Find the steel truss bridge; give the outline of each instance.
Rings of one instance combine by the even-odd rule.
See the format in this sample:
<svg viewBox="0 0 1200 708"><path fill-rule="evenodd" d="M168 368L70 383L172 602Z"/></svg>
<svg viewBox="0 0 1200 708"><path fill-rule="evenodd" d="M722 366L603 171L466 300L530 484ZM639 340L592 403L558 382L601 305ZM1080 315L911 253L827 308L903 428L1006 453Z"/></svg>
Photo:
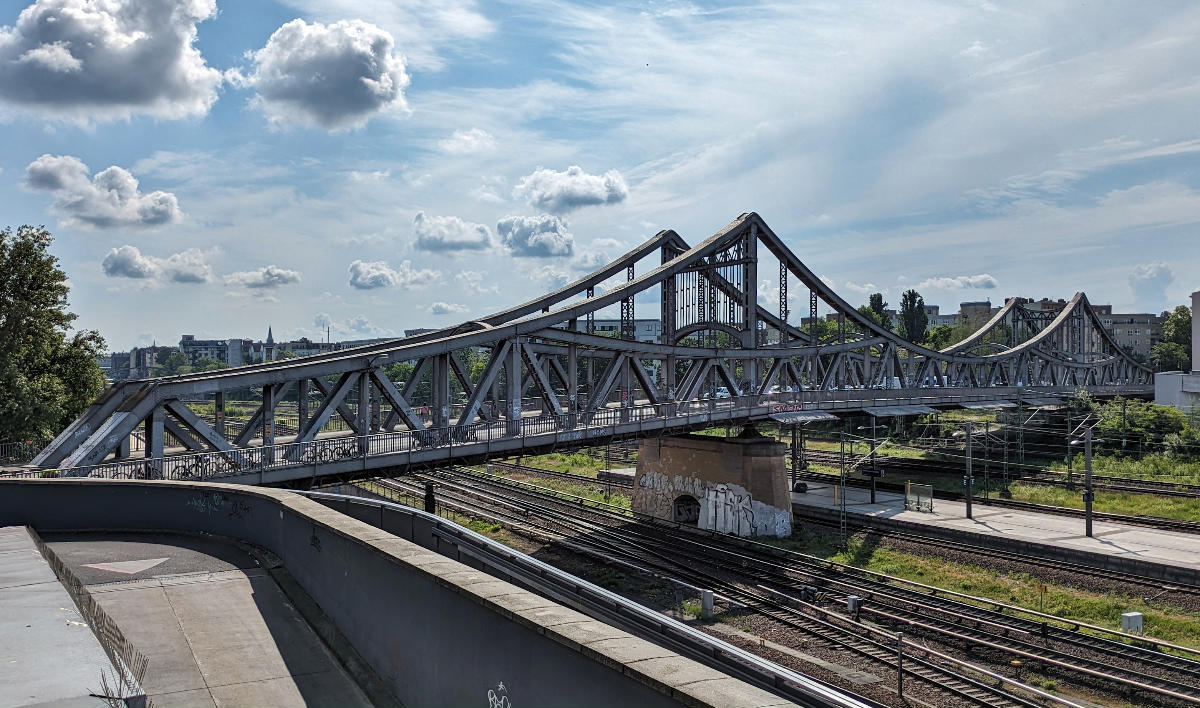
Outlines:
<svg viewBox="0 0 1200 708"><path fill-rule="evenodd" d="M121 382L110 388L33 460L31 472L59 476L192 478L268 484L303 484L314 480L394 473L407 468L571 447L616 437L656 436L724 424L760 420L786 412L810 419L832 411L904 412L932 407L967 406L1072 394L1084 387L1094 395L1145 395L1152 392L1152 373L1114 343L1081 292L1057 313L1038 312L1015 298L969 339L939 352L900 338L862 315L813 274L757 214L749 212L692 248L675 231L664 230L612 263L563 288L485 318L417 336L331 353L204 373ZM657 303L662 331L658 344L634 341L635 306ZM253 391L254 414L242 422L226 417L226 400ZM596 312L620 308L620 329L613 337L596 333ZM788 292L807 291L809 308L799 323L790 314ZM392 381L384 367L406 361L415 367L407 381ZM136 432L144 436L145 451L133 455L129 443ZM777 296L778 310L760 305L760 290ZM483 364L473 373L465 363L472 356ZM821 309L833 325L815 326ZM635 268L649 259L650 269L638 276Z"/></svg>

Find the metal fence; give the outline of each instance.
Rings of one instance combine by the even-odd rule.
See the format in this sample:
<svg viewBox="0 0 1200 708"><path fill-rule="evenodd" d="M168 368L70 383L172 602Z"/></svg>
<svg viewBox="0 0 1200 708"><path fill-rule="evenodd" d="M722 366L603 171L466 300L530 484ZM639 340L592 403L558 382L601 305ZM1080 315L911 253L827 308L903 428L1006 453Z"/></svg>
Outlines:
<svg viewBox="0 0 1200 708"><path fill-rule="evenodd" d="M931 513L933 512L933 487L929 484L916 484L910 481L906 485L904 508L908 510Z"/></svg>

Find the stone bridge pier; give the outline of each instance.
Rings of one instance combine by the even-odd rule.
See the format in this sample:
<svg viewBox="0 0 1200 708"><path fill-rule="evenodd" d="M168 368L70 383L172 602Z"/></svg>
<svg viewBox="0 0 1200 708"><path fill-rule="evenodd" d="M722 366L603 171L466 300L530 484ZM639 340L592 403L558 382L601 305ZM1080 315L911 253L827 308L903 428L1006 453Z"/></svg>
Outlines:
<svg viewBox="0 0 1200 708"><path fill-rule="evenodd" d="M787 446L757 432L748 425L738 437L724 438L692 434L644 440L640 443L632 510L673 522L696 525L700 528L743 536L786 537L792 531L792 510L785 461Z"/></svg>

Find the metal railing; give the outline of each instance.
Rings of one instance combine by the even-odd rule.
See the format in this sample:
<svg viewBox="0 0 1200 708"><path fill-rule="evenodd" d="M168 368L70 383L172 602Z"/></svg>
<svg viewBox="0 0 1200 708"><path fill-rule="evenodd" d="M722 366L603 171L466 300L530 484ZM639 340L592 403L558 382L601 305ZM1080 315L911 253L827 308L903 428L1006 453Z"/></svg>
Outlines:
<svg viewBox="0 0 1200 708"><path fill-rule="evenodd" d="M306 468L348 460L374 459L375 467L407 465L414 454L446 449L446 459L453 459L456 447L462 456L485 454L495 442L521 440L520 447L537 447L656 430L663 430L762 418L781 410L851 410L899 405L946 405L1030 396L1074 393L1074 388L1048 387L1034 391L1007 386L981 389L940 389L936 394L922 395L925 390L901 389L859 389L828 391L807 391L622 406L610 404L592 411L524 417L514 421L484 422L388 432L320 438L305 442L178 454L155 458L132 459L57 470L23 470L14 476L43 477L49 476L138 479L207 480L292 468ZM1093 394L1109 393L1092 387Z"/></svg>

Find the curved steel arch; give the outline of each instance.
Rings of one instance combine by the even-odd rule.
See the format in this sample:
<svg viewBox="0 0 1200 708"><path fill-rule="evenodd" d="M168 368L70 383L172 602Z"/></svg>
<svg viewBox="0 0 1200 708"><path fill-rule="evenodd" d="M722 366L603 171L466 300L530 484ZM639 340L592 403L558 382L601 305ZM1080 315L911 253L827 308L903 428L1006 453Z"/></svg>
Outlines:
<svg viewBox="0 0 1200 708"><path fill-rule="evenodd" d="M720 381L755 407L775 392L819 391L831 406L864 390L907 391L936 388L947 402L967 391L1037 385L1060 389L1092 385L1143 392L1151 374L1114 343L1080 292L1057 317L1025 342L993 354L970 353L1003 318L1000 313L965 342L939 352L905 340L863 316L809 270L756 213L746 213L692 248L675 231L663 230L613 262L564 287L488 316L414 337L318 355L218 371L127 382L112 387L35 458L36 466L69 469L101 464L110 454L126 457L129 434L144 424L150 457L165 455L169 437L191 452L213 454L239 470L246 465L248 445L271 457L260 465L299 464L334 418L341 419L352 433L339 451L357 446L368 456L372 433L403 427L421 447L449 446L481 426L493 426L507 436L521 435L530 416L522 402L536 401L536 419L568 433L615 415L619 424L632 420L639 400L647 402L636 414L669 430L681 410L692 410ZM786 305L777 316L759 304L758 250L761 245L779 262L781 296L792 276L809 291L811 306L822 300L838 317L837 341L816 342L812 333L788 323ZM621 304L624 317L632 317L636 296L659 288L663 345L601 336L580 329L580 322L605 308ZM210 397L219 411L226 391L261 386L263 398L253 418L227 432L223 415L204 421L184 401ZM296 422L282 460L275 458L279 401L294 390L297 396ZM728 332L736 347L714 348L678 345L686 335L707 329ZM381 367L399 361L416 362L408 382L391 382ZM488 354L482 373L475 379L459 355L470 348ZM639 276L633 266L657 252L661 262ZM460 410L451 410L451 381L467 396ZM630 280L599 292L598 287L624 273ZM1015 299L1001 311L1012 315Z"/></svg>

